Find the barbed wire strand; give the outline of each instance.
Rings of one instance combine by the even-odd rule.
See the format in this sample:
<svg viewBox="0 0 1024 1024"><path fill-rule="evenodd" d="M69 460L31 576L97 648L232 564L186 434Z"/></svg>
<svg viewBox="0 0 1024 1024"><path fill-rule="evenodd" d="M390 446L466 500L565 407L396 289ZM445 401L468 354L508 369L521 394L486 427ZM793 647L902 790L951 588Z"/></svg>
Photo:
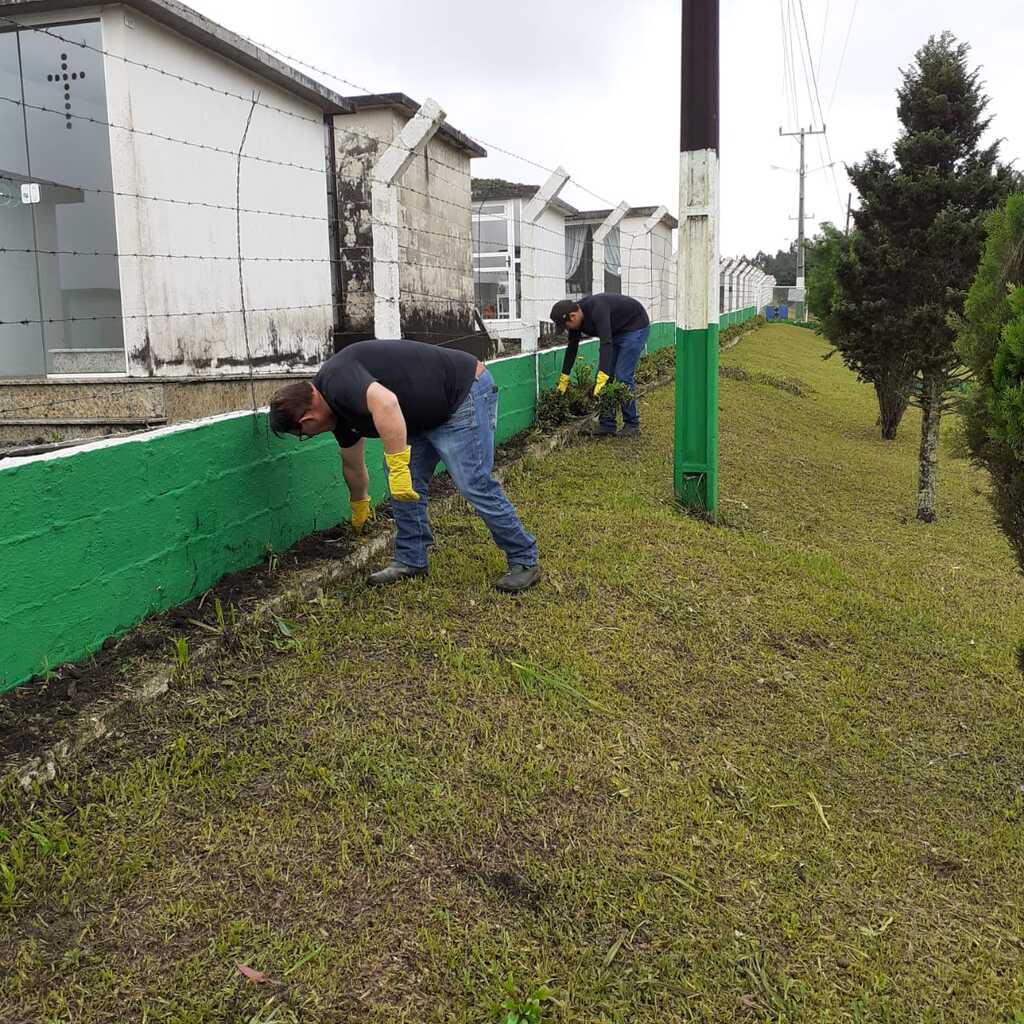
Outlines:
<svg viewBox="0 0 1024 1024"><path fill-rule="evenodd" d="M238 266L239 292L244 340L246 351L250 382L251 397L254 417L257 411L255 383L245 298L244 265L242 258L242 235L240 206L242 163L242 156L258 100L258 94L254 93L239 147L236 166L236 231Z"/></svg>

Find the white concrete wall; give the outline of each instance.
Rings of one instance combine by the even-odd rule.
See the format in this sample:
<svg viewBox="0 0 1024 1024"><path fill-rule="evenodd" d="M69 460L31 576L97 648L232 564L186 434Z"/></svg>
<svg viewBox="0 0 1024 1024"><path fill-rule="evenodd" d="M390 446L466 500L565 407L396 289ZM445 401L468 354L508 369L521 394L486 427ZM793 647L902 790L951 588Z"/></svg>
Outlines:
<svg viewBox="0 0 1024 1024"><path fill-rule="evenodd" d="M674 275L675 257L672 246L672 229L665 223L660 223L648 234L643 234L646 217L626 216L620 224L623 274L623 292L641 302L647 310L652 322L674 321Z"/></svg>
<svg viewBox="0 0 1024 1024"><path fill-rule="evenodd" d="M247 153L315 168L307 171L243 159L240 198L242 207L304 214L314 221L243 213L241 221L243 256L323 260L303 263L244 262L246 307L319 306L312 309L249 314L250 350L257 370L271 372L315 366L331 351L332 298L328 225L325 132L321 110L133 10L111 6L102 11L104 48L246 97L258 89L260 101L302 116L293 117L259 106L254 113L245 149ZM240 310L235 212L119 198L116 202L118 249L123 252L151 252L233 257L215 261L120 259L123 314L150 314L150 318L125 320L125 338L131 374L214 375L248 368L241 314L162 317L163 312ZM248 110L247 102L210 92L108 57L104 60L110 122L230 150L240 145ZM234 206L236 201L236 160L232 156L111 129L114 190Z"/></svg>
<svg viewBox="0 0 1024 1024"><path fill-rule="evenodd" d="M527 293L534 301L535 321L548 320L551 307L555 302L566 297L565 272L565 215L549 206L539 218L535 232L536 259L535 264L536 278L532 281L523 281L524 298Z"/></svg>
<svg viewBox="0 0 1024 1024"><path fill-rule="evenodd" d="M620 223L620 235L622 270L622 285L623 293L636 299L644 305L651 315L652 298L655 293L652 284L652 251L650 237L643 234L643 228L646 218L626 215Z"/></svg>
<svg viewBox="0 0 1024 1024"><path fill-rule="evenodd" d="M651 233L653 297L649 312L652 322L661 322L674 320L675 287L674 282L674 258L672 246L672 230L664 223L659 223Z"/></svg>

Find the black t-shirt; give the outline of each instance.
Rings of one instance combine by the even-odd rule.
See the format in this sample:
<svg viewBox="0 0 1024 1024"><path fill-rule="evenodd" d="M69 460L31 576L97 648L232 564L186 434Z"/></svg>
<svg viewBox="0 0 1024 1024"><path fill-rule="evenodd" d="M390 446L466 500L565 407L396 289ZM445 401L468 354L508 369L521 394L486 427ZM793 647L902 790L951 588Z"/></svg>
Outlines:
<svg viewBox="0 0 1024 1024"><path fill-rule="evenodd" d="M312 382L338 419L334 433L340 447L351 447L362 438L379 436L367 406L366 393L372 383L377 382L396 395L410 435L433 429L447 421L466 397L475 380L477 359L468 353L408 340L368 340L352 344L326 361Z"/></svg>
<svg viewBox="0 0 1024 1024"><path fill-rule="evenodd" d="M599 369L610 375L612 366L613 340L617 336L641 330L649 326L650 322L647 312L639 301L629 296L615 293L599 293L580 299L579 306L584 315L580 330L567 332L569 341L563 362L563 373L570 373L576 358L581 336L600 337Z"/></svg>

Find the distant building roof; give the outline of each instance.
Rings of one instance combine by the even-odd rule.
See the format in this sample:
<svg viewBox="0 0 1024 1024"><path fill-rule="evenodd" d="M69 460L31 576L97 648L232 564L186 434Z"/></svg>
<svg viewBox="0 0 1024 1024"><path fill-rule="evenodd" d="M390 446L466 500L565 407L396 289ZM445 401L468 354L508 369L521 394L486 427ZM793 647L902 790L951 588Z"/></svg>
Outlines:
<svg viewBox="0 0 1024 1024"><path fill-rule="evenodd" d="M412 117L419 109L420 105L404 93L389 93L372 95L350 96L344 98L354 111L380 109L393 109ZM469 153L471 157L487 157L487 151L473 140L447 123L443 123L437 134L455 147Z"/></svg>
<svg viewBox="0 0 1024 1024"><path fill-rule="evenodd" d="M575 221L590 221L601 222L613 212L610 208L603 210L580 211L568 219ZM642 207L630 207L625 216L637 218L646 218L652 216L658 208L657 206L646 206ZM673 229L678 227L678 220L670 214L666 214L661 220Z"/></svg>
<svg viewBox="0 0 1024 1024"><path fill-rule="evenodd" d="M497 178L473 178L472 183L472 198L474 202L485 202L489 200L520 199L532 199L540 189L539 185L512 182ZM575 219L578 212L572 205L556 197L551 203L552 207L566 215L566 219Z"/></svg>
<svg viewBox="0 0 1024 1024"><path fill-rule="evenodd" d="M297 95L328 113L351 112L352 106L338 94L263 50L254 43L220 25L177 0L122 0L124 6L130 7ZM0 10L5 16L69 11L81 9L97 10L99 6L95 0L0 0Z"/></svg>

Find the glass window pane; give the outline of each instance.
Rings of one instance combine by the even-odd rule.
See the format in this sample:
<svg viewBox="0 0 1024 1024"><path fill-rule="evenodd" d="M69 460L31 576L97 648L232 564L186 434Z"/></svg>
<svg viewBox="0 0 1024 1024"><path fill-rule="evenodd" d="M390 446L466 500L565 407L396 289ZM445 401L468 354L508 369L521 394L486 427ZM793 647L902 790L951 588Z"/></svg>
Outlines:
<svg viewBox="0 0 1024 1024"><path fill-rule="evenodd" d="M475 301L483 319L508 319L510 315L508 284L508 272L483 271L477 273L474 283L475 289Z"/></svg>
<svg viewBox="0 0 1024 1024"><path fill-rule="evenodd" d="M36 322L27 325L17 324L0 327L0 377L45 375L36 257L33 253L8 252L0 255L0 320L9 321L31 320ZM35 249L32 213L32 206L23 202L21 185L29 182L23 108L12 103L0 102L0 237L4 246L11 249ZM0 32L0 95L20 100L21 92L18 35L15 31Z"/></svg>
<svg viewBox="0 0 1024 1024"><path fill-rule="evenodd" d="M474 262L477 267L482 268L500 269L507 267L507 254L502 254L488 255L474 254Z"/></svg>
<svg viewBox="0 0 1024 1024"><path fill-rule="evenodd" d="M479 252L490 252L508 250L508 227L506 219L474 219L474 249Z"/></svg>
<svg viewBox="0 0 1024 1024"><path fill-rule="evenodd" d="M71 44L42 31L20 30L23 79L26 103L46 110L26 110L31 175L42 184L41 202L33 206L38 246L41 250L115 252L117 248L113 196L85 189L112 190L110 133L117 131L83 118L108 119L102 54L73 44L80 41L98 49L103 46L99 22L81 22L54 29ZM45 325L44 332L50 372L123 371L123 339L118 261L115 256L39 255L40 286L44 318L99 317L103 319ZM99 349L107 352L84 354L82 349Z"/></svg>

